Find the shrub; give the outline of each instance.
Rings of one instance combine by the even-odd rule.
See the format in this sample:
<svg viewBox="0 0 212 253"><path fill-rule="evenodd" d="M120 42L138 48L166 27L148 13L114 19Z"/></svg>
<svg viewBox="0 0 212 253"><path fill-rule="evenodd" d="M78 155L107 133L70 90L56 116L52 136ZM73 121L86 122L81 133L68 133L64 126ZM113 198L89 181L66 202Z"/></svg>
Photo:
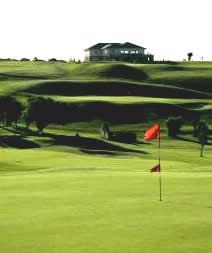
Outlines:
<svg viewBox="0 0 212 253"><path fill-rule="evenodd" d="M168 136L175 137L176 137L177 133L178 134L183 123L183 118L180 116L176 117L169 117L166 123L168 128Z"/></svg>
<svg viewBox="0 0 212 253"><path fill-rule="evenodd" d="M112 135L112 140L115 141L127 143L136 143L136 133L126 132L116 132L118 133L113 132Z"/></svg>

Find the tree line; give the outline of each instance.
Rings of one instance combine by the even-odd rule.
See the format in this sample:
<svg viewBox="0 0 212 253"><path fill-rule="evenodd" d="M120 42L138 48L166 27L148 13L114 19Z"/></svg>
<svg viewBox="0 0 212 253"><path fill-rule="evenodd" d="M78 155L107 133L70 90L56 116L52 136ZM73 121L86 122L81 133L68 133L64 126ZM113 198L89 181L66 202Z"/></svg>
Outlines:
<svg viewBox="0 0 212 253"><path fill-rule="evenodd" d="M79 59L77 60L74 58L73 57L71 58L67 61L63 59L51 58L50 58L47 60L41 59L37 57L34 57L32 60L28 58L24 57L19 60L19 59L4 58L0 58L0 61L13 61L28 62L53 62L68 63L73 63L80 64L81 62L81 60Z"/></svg>
<svg viewBox="0 0 212 253"><path fill-rule="evenodd" d="M28 98L26 106L24 105L14 97L8 96L2 96L0 99L0 126L7 126L17 125L19 121L24 122L27 129L34 123L39 133L41 133L50 123L61 124L72 122L86 121L99 119L112 121L118 119L123 124L136 119L134 117L127 119L132 114L131 111L127 112L124 107L102 104L97 102L83 103L68 103L55 101L51 98L37 97L32 97ZM201 156L203 156L203 152L204 146L207 142L208 138L208 127L207 122L202 120L198 116L192 120L193 126L193 136L197 137L198 140L201 145ZM180 129L184 122L183 116L172 116L167 119L166 123L168 130L168 136L175 137L179 134ZM123 108L126 113L125 117L122 119L117 116L123 114ZM116 138L121 137L116 134ZM137 109L133 107L132 110ZM144 113L143 117L145 117Z"/></svg>

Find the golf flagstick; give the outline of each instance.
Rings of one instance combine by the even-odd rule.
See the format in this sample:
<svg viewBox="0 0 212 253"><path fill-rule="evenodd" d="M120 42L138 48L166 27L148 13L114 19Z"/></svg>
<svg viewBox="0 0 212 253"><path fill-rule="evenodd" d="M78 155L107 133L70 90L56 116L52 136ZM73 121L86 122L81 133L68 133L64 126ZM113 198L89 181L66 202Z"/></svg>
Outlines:
<svg viewBox="0 0 212 253"><path fill-rule="evenodd" d="M162 185L161 172L160 157L160 141L161 137L160 130L160 124L159 126L159 143L158 141L159 145L158 157L159 161L159 175L160 173L159 178L159 187L160 197L160 201L162 201Z"/></svg>

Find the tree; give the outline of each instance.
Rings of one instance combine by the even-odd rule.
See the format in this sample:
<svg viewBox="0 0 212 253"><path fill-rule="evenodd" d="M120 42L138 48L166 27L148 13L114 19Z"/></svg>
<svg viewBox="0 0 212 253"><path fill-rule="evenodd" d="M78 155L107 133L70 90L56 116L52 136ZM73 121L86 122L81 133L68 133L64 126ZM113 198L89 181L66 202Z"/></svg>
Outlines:
<svg viewBox="0 0 212 253"><path fill-rule="evenodd" d="M30 109L29 105L23 112L22 117L25 123L26 127L26 129L29 129L30 124L33 122L32 114L30 110Z"/></svg>
<svg viewBox="0 0 212 253"><path fill-rule="evenodd" d="M23 108L23 105L13 97L7 96L5 96L0 98L0 115L1 115L0 119L2 124L7 126L11 126L13 122L14 123L17 125L18 120L20 119Z"/></svg>
<svg viewBox="0 0 212 253"><path fill-rule="evenodd" d="M37 62L38 61L42 62L45 61L36 57L35 58L34 56L33 61Z"/></svg>
<svg viewBox="0 0 212 253"><path fill-rule="evenodd" d="M58 60L55 58L51 58L47 61L52 62L56 62Z"/></svg>
<svg viewBox="0 0 212 253"><path fill-rule="evenodd" d="M197 136L200 144L200 157L204 157L203 156L204 145L207 143L208 135L208 127L205 121L200 121L197 132Z"/></svg>
<svg viewBox="0 0 212 253"><path fill-rule="evenodd" d="M190 61L193 55L193 53L191 52L187 54L188 58L188 61Z"/></svg>
<svg viewBox="0 0 212 253"><path fill-rule="evenodd" d="M180 116L176 117L169 117L166 123L168 128L168 136L175 137L176 137L176 136L179 132L180 129L183 123L183 118Z"/></svg>
<svg viewBox="0 0 212 253"><path fill-rule="evenodd" d="M196 137L197 135L198 126L199 122L199 119L194 119L192 123L193 124L194 132L193 136Z"/></svg>
<svg viewBox="0 0 212 253"><path fill-rule="evenodd" d="M26 58L21 58L20 62L21 61L30 61L30 59Z"/></svg>
<svg viewBox="0 0 212 253"><path fill-rule="evenodd" d="M108 123L105 122L101 127L101 130L100 128L102 138L107 139L105 140L109 140L111 136L111 131L110 131Z"/></svg>
<svg viewBox="0 0 212 253"><path fill-rule="evenodd" d="M47 99L40 97L33 97L35 98L30 98L28 101L28 105L24 115L26 124L29 128L30 123L35 122L37 128L39 133L41 133L45 127L47 127L50 122L52 122L54 113L54 110L52 110L53 100L49 98Z"/></svg>

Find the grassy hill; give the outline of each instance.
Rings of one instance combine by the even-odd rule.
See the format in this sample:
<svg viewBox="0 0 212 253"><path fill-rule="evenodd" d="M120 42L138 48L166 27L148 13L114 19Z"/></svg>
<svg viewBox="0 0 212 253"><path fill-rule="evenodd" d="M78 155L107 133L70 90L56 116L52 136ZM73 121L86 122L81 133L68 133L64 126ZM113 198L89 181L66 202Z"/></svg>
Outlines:
<svg viewBox="0 0 212 253"><path fill-rule="evenodd" d="M80 114L77 121L96 120L105 120L116 124L145 122L151 118L160 119L164 119L171 115L187 115L187 119L192 119L193 115L204 112L209 115L212 102L212 92L211 88L212 76L212 62L172 62L169 64L140 64L112 63L94 63L90 64L84 63L80 64L57 62L32 62L10 61L0 61L0 95L12 95L16 97L25 104L28 97L38 96L49 97L57 101L72 104L74 108L80 109Z"/></svg>
<svg viewBox="0 0 212 253"><path fill-rule="evenodd" d="M193 108L200 107L197 105L210 105L212 96L211 82L212 78L212 63L208 62L193 62L162 64L136 64L114 63L105 63L81 64L54 62L29 62L7 61L0 61L0 94L5 95L9 94L17 97L24 102L26 97L38 95L55 98L59 101L65 101L69 103L73 101L93 101L111 102L111 97L118 97L113 99L113 103L119 103L119 101L129 99L133 103L144 103L138 100L136 97L142 97L151 98L152 103L157 103L159 98L164 98L169 99L169 104L177 104L186 103L193 104ZM193 103L190 99L201 99ZM171 103L170 99L175 99ZM164 99L162 103L166 103ZM132 99L135 95L135 100Z"/></svg>
<svg viewBox="0 0 212 253"><path fill-rule="evenodd" d="M143 82L143 81L154 84L161 84L177 86L194 90L197 90L210 93L212 92L211 85L210 87L212 76L211 72L212 66L212 62L199 62L167 64L136 64L114 63L103 63L83 64L42 62L28 62L0 61L0 81L17 80L28 80L47 79L54 80L52 79L61 80L106 80L121 80L135 82Z"/></svg>

